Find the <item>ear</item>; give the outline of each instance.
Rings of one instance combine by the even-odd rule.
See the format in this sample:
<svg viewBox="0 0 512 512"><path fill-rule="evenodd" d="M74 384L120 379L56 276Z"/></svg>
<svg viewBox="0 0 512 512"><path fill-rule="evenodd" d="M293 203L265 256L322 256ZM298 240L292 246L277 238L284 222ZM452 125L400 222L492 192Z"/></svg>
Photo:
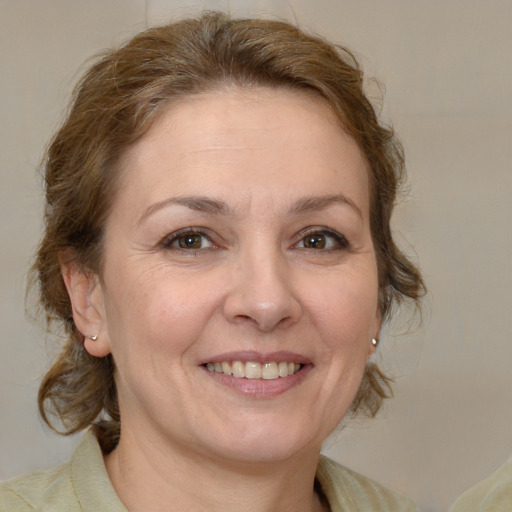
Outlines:
<svg viewBox="0 0 512 512"><path fill-rule="evenodd" d="M61 272L71 302L74 322L79 331L84 335L84 347L90 355L97 357L104 357L110 353L110 346L108 340L102 288L99 278L97 274L80 269L74 260L63 254L59 257L61 264Z"/></svg>

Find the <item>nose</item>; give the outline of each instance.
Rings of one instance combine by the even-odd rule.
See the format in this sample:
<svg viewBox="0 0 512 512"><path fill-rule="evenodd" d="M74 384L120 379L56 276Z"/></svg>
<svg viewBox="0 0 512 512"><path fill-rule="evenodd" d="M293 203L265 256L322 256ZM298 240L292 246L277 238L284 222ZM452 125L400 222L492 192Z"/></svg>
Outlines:
<svg viewBox="0 0 512 512"><path fill-rule="evenodd" d="M300 302L293 290L290 268L284 258L279 254L271 254L267 252L253 257L242 258L237 265L236 271L231 274L232 286L224 304L224 313L229 321L235 323L251 323L261 331L267 332L296 323L302 315L302 310Z"/></svg>

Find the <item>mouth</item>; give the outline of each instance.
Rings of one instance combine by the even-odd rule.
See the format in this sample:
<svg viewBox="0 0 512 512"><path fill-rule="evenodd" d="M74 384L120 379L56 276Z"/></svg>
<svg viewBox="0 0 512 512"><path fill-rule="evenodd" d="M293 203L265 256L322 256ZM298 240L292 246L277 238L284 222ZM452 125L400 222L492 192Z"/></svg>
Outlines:
<svg viewBox="0 0 512 512"><path fill-rule="evenodd" d="M294 352L282 351L263 353L256 351L238 351L228 353L218 354L200 362L200 368L217 383L227 387L244 396L253 399L267 399L275 397L295 388L305 381L315 365L308 357Z"/></svg>
<svg viewBox="0 0 512 512"><path fill-rule="evenodd" d="M274 380L291 376L296 374L302 369L304 365L300 363L289 361L273 361L262 363L255 361L250 361L234 360L232 361L224 361L208 362L202 365L209 371L226 375L241 379L258 380Z"/></svg>

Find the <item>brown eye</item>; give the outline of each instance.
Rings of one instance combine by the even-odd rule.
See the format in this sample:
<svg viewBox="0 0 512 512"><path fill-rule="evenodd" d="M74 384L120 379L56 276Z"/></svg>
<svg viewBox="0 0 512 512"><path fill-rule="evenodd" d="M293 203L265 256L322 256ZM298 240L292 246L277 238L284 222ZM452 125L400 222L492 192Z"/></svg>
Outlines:
<svg viewBox="0 0 512 512"><path fill-rule="evenodd" d="M326 245L326 240L324 235L320 234L312 234L314 235L309 235L303 239L303 243L305 248L316 249L324 249Z"/></svg>
<svg viewBox="0 0 512 512"><path fill-rule="evenodd" d="M186 251L194 251L212 248L214 247L212 240L205 234L200 232L188 231L183 230L168 237L162 242L162 246L167 249Z"/></svg>
<svg viewBox="0 0 512 512"><path fill-rule="evenodd" d="M349 244L344 236L336 232L324 230L313 231L304 236L299 242L296 247L301 249L318 250L342 250L348 248Z"/></svg>
<svg viewBox="0 0 512 512"><path fill-rule="evenodd" d="M178 246L183 249L200 249L202 246L202 241L203 237L201 235L193 234L189 234L181 236L177 239Z"/></svg>

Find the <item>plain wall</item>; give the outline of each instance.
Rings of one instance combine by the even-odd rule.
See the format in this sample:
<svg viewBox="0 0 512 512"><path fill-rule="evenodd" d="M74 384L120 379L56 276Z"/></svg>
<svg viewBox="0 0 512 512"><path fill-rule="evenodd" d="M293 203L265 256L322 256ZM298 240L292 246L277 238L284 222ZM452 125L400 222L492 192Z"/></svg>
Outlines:
<svg viewBox="0 0 512 512"><path fill-rule="evenodd" d="M412 193L398 208L393 224L399 240L421 264L430 293L425 303L424 326L413 334L399 336L390 328L379 349L382 364L396 376L395 397L374 420L355 420L325 445L327 453L344 464L414 498L425 511L443 511L466 488L489 474L512 453L512 344L509 337L512 314L512 215L510 196L512 189L512 2L507 0L433 0L429 2L361 0L218 1L126 0L7 0L0 1L1 32L0 117L0 244L0 479L66 460L77 439L61 439L43 428L37 414L36 397L39 378L49 363L52 339L23 315L26 272L41 232L42 186L36 170L45 145L59 121L71 89L86 58L150 25L205 8L230 9L234 14L276 16L290 19L355 50L368 74L377 76L386 86L384 118L390 118L405 144Z"/></svg>

